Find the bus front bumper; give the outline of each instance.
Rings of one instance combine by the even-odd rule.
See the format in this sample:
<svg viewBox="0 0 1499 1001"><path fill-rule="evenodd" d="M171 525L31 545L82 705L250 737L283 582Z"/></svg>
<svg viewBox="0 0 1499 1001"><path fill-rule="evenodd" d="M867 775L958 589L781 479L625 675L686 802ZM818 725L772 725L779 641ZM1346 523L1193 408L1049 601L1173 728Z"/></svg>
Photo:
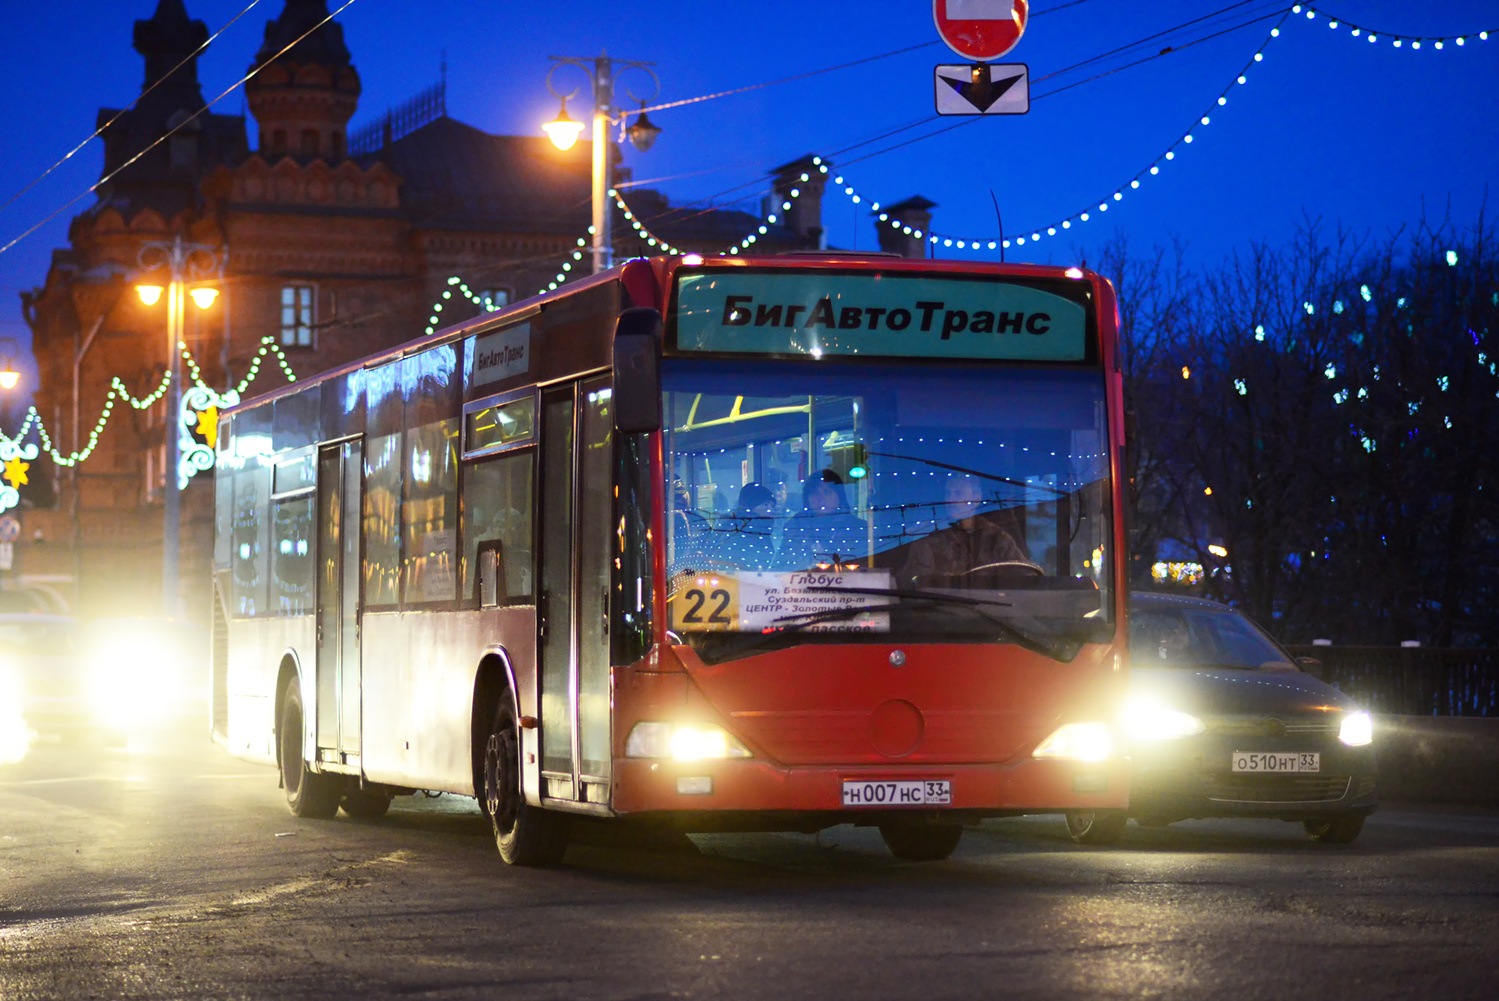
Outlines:
<svg viewBox="0 0 1499 1001"><path fill-rule="evenodd" d="M613 809L616 815L684 814L696 818L704 828L718 826L761 829L814 829L840 823L878 823L882 817L911 812L975 821L983 817L1125 808L1128 803L1128 760L1096 762L1027 759L1004 764L916 764L784 767L761 759L684 762L654 759L615 759ZM867 787L873 783L914 792L914 801L884 805L845 803L845 786ZM945 781L948 803L921 801L923 790L941 793ZM713 815L722 815L723 824L711 823Z"/></svg>

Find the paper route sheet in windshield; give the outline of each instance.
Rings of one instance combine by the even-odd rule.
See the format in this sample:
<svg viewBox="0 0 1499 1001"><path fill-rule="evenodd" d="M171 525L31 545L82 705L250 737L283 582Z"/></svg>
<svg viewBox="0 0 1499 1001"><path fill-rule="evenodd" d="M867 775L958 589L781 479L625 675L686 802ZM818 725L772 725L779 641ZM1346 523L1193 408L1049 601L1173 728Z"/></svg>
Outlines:
<svg viewBox="0 0 1499 1001"><path fill-rule="evenodd" d="M890 632L889 596L864 593L892 588L892 576L889 570L838 571L744 572L733 574L696 574L685 580L671 600L675 626L684 631L755 632L790 627L811 632ZM844 609L861 609L844 617L835 613Z"/></svg>

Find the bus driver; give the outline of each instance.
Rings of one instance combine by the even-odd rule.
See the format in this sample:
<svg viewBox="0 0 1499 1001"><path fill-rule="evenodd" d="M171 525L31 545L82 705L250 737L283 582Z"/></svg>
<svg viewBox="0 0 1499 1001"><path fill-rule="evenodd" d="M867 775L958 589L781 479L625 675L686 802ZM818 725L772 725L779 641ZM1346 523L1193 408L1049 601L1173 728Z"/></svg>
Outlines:
<svg viewBox="0 0 1499 1001"><path fill-rule="evenodd" d="M1034 572L1038 569L1010 533L989 519L978 516L983 494L977 477L966 474L951 474L944 483L944 503L939 506L938 529L910 546L901 579L904 584L916 587L974 585L976 580L962 577L979 568L1006 569L995 564L1017 564Z"/></svg>

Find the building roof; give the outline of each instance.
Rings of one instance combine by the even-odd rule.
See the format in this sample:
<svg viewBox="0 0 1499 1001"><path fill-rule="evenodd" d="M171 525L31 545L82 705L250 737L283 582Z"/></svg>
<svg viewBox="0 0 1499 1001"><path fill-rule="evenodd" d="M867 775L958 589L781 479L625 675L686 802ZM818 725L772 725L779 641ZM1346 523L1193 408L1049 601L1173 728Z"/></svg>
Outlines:
<svg viewBox="0 0 1499 1001"><path fill-rule="evenodd" d="M363 165L382 159L402 180L401 199L403 211L429 225L490 229L504 228L522 232L583 233L591 222L591 145L581 141L567 151L558 151L546 137L493 135L443 115L360 160Z"/></svg>

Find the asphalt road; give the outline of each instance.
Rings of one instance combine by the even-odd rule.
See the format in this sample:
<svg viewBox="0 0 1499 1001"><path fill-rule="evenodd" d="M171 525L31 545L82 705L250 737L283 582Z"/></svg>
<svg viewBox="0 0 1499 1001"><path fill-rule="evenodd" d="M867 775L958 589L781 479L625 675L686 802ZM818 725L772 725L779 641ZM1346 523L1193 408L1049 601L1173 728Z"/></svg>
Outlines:
<svg viewBox="0 0 1499 1001"><path fill-rule="evenodd" d="M0 999L100 998L774 998L926 998L1131 997L1267 999L1491 998L1499 995L1499 814L1385 807L1352 847L1312 845L1294 825L1271 822L1186 822L1162 831L1132 828L1112 850L1075 848L1054 817L990 822L968 831L954 859L936 864L896 863L873 832L840 827L822 835L722 835L618 846L597 830L555 870L512 870L501 863L473 801L454 797L400 799L383 822L300 821L288 816L271 770L236 762L193 730L119 750L42 743L20 764L0 765Z"/></svg>

